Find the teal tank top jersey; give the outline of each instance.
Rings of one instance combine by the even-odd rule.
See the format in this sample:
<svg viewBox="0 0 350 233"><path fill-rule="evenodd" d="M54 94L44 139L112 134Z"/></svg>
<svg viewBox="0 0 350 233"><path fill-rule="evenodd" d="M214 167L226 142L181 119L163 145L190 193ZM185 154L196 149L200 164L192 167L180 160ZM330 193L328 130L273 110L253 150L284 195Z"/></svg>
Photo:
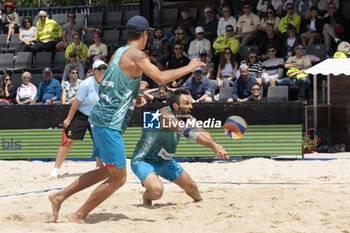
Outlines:
<svg viewBox="0 0 350 233"><path fill-rule="evenodd" d="M144 129L140 138L137 144L133 154L131 163L134 165L141 161L151 162L156 163L160 163L169 161L175 153L181 135L171 130L165 129ZM167 108L171 111L170 107L165 107Z"/></svg>
<svg viewBox="0 0 350 233"><path fill-rule="evenodd" d="M119 64L121 58L124 52L132 46L127 45L118 49L115 57L109 67L105 70L103 79L99 87L99 101L92 110L89 119L90 123L99 127L114 129L124 133L131 118L138 94L141 80L141 76L135 79L128 76L120 69Z"/></svg>

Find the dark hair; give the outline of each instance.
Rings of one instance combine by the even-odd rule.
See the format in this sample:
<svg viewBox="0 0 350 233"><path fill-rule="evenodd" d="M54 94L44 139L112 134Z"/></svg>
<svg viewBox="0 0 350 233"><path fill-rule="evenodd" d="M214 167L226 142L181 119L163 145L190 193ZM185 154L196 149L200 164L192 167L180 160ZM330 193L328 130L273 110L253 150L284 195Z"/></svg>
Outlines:
<svg viewBox="0 0 350 233"><path fill-rule="evenodd" d="M69 68L69 73L70 73L74 70L78 71L78 68L75 66L73 66Z"/></svg>
<svg viewBox="0 0 350 233"><path fill-rule="evenodd" d="M296 34L297 33L296 29L293 25L289 23L287 26L287 31L289 30L293 30Z"/></svg>
<svg viewBox="0 0 350 233"><path fill-rule="evenodd" d="M266 11L270 9L271 11L272 9L274 19L276 17L276 13L275 9L273 5L269 5L268 7L267 5ZM265 19L265 20L268 19L268 14L266 14Z"/></svg>
<svg viewBox="0 0 350 233"><path fill-rule="evenodd" d="M25 28L25 21L29 21L31 26L33 26L33 22L31 17L29 16L24 16L21 23L23 28L24 26Z"/></svg>
<svg viewBox="0 0 350 233"><path fill-rule="evenodd" d="M221 70L224 69L225 65L226 65L225 52L228 51L231 53L230 62L232 66L233 69L239 65L237 64L235 55L234 55L229 47L228 47L226 48L225 48L221 54L220 58L219 67Z"/></svg>
<svg viewBox="0 0 350 233"><path fill-rule="evenodd" d="M184 50L184 47L182 42L178 40L176 41L175 41L172 47L172 56L175 57L175 54L174 49L176 45L179 46L181 46L181 49Z"/></svg>
<svg viewBox="0 0 350 233"><path fill-rule="evenodd" d="M76 13L74 12L68 12L67 16L71 15L75 15L73 16L76 17Z"/></svg>
<svg viewBox="0 0 350 233"><path fill-rule="evenodd" d="M252 6L251 2L249 1L245 1L242 3L242 7L243 6L247 5Z"/></svg>
<svg viewBox="0 0 350 233"><path fill-rule="evenodd" d="M78 32L73 32L71 36L73 40L75 36L78 35L79 36L79 40L80 38L81 40L80 35Z"/></svg>
<svg viewBox="0 0 350 233"><path fill-rule="evenodd" d="M312 6L309 11L311 12L312 11L317 11L318 13L319 9L315 6Z"/></svg>
<svg viewBox="0 0 350 233"><path fill-rule="evenodd" d="M0 88L0 92L1 96L5 96L5 84L6 86L5 82L5 78L7 77L11 77L9 78L12 79L10 74L4 74L2 77ZM12 84L12 80L11 83L9 87L8 88L9 92L12 88L13 86Z"/></svg>
<svg viewBox="0 0 350 233"><path fill-rule="evenodd" d="M232 27L230 28L234 29L232 25L230 24L229 24L225 27L225 31L228 27Z"/></svg>
<svg viewBox="0 0 350 233"><path fill-rule="evenodd" d="M179 105L180 96L183 95L190 95L190 93L187 89L183 88L181 88L177 90L172 93L170 98L169 100L171 109L173 109L173 104L176 103Z"/></svg>
<svg viewBox="0 0 350 233"><path fill-rule="evenodd" d="M164 90L165 92L169 92L169 91L166 85L161 85L157 88L160 90Z"/></svg>
<svg viewBox="0 0 350 233"><path fill-rule="evenodd" d="M128 41L132 41L140 39L143 32L141 31L137 32L127 32L127 39ZM127 30L135 30L136 28L137 27L133 25L129 25L127 28Z"/></svg>
<svg viewBox="0 0 350 233"><path fill-rule="evenodd" d="M290 4L289 2L286 6L287 9L288 5L291 5L294 9L294 4L290 2Z"/></svg>
<svg viewBox="0 0 350 233"><path fill-rule="evenodd" d="M261 89L261 87L262 85L256 82L257 83L253 83L250 87L251 90L253 87L254 86L259 86L260 91Z"/></svg>
<svg viewBox="0 0 350 233"><path fill-rule="evenodd" d="M270 43L271 44L268 44L267 48L268 50L274 48L272 49L276 49L276 46L274 44Z"/></svg>

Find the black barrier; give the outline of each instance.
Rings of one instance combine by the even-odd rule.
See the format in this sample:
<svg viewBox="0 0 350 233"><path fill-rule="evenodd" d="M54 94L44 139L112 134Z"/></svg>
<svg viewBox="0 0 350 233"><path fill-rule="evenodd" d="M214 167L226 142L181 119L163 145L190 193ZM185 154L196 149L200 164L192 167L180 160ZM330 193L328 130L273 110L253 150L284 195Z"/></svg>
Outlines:
<svg viewBox="0 0 350 233"><path fill-rule="evenodd" d="M217 103L207 103L193 104L193 108L192 115L199 120L205 120L209 118L214 118L224 123L227 118L233 115L238 115L245 119L248 125L257 125L261 124L266 125L297 124L303 124L303 106L301 102L257 102L235 103ZM69 111L70 105L14 105L12 106L0 106L0 129L35 129L60 128ZM143 111L155 111L163 105L150 104L140 108L135 108L134 113L129 125L133 127L142 127L143 123Z"/></svg>

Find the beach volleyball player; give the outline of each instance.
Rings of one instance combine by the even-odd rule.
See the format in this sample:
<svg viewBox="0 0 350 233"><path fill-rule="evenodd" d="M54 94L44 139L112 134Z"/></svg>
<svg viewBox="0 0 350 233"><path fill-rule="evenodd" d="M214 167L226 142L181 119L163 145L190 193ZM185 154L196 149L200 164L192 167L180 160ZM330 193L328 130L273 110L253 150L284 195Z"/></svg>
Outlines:
<svg viewBox="0 0 350 233"><path fill-rule="evenodd" d="M214 151L217 157L221 159L228 159L227 153L222 146L216 143L207 131L201 128L191 127L177 123L181 121L186 122L188 119L195 123L195 119L190 115L192 108L192 99L190 93L184 89L180 89L175 91L172 95L169 106L160 109L161 118L161 129L144 129L140 139L134 151L131 162L132 170L140 180L146 189L143 195L143 203L147 205L151 205L153 200L160 199L163 193L164 187L158 175L176 184L184 190L194 201L198 201L202 200L196 184L189 175L172 157L175 152L181 135L200 144L210 148ZM164 121L168 127L166 127L162 124Z"/></svg>
<svg viewBox="0 0 350 233"><path fill-rule="evenodd" d="M134 16L128 20L126 27L128 42L126 46L120 47L112 57L103 79L99 87L99 101L92 110L89 118L94 142L93 157L99 157L102 161L99 169L90 171L82 175L67 187L59 191L49 195L50 202L51 200L53 220L57 220L59 210L65 199L78 192L99 182L104 181L96 188L85 202L74 214L69 217L69 222L85 223L85 218L91 211L105 200L126 182L126 161L124 145L122 135L126 129L132 114L137 99L142 73L144 73L159 84L165 84L177 79L195 70L199 67L206 65L198 59L194 59L186 66L172 70L161 71L148 60L146 55L142 51L146 44L151 29L147 20L141 16Z"/></svg>

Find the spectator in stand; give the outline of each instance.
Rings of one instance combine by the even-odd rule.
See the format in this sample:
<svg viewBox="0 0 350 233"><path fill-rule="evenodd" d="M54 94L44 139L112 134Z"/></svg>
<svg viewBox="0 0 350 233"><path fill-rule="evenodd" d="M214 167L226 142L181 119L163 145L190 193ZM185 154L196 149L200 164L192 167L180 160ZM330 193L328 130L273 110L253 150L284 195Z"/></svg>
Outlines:
<svg viewBox="0 0 350 233"><path fill-rule="evenodd" d="M276 34L277 33L279 29L278 30L280 23L280 18L274 13L276 13L274 7L271 5L269 5L266 10L266 16L262 18L261 19L259 30L265 32L268 25L271 24L273 25L273 30Z"/></svg>
<svg viewBox="0 0 350 233"><path fill-rule="evenodd" d="M240 47L248 44L256 40L257 36L257 32L260 25L260 18L251 11L252 10L251 8L252 6L250 2L247 1L243 3L243 9L245 13L245 14L241 16L238 20L237 27L237 34L239 37L241 41Z"/></svg>
<svg viewBox="0 0 350 233"><path fill-rule="evenodd" d="M178 27L175 31L175 39L174 41L170 41L172 46L174 45L174 42L179 41L182 43L184 53L186 53L186 56L189 48L189 43L190 43L186 34L186 33L182 27Z"/></svg>
<svg viewBox="0 0 350 233"><path fill-rule="evenodd" d="M33 103L33 101L37 93L37 87L33 84L31 82L31 73L29 72L24 72L22 75L22 81L23 83L18 87L16 96L16 100L17 104L21 105Z"/></svg>
<svg viewBox="0 0 350 233"><path fill-rule="evenodd" d="M341 42L342 41L338 38L343 36L344 34L344 30L346 27L346 21L344 17L341 13L337 13L336 9L336 5L334 3L330 3L328 6L328 12L323 19L325 24L322 33L324 37L326 46L327 47L327 51L330 52L331 44L331 38L333 38L334 42L337 44Z"/></svg>
<svg viewBox="0 0 350 233"><path fill-rule="evenodd" d="M293 0L276 0L274 6L275 11L276 9L276 15L280 17L282 17L286 15L287 10L286 8L287 4L292 3L295 1Z"/></svg>
<svg viewBox="0 0 350 233"><path fill-rule="evenodd" d="M237 25L237 21L231 14L231 9L227 6L225 6L222 11L223 13L223 17L220 18L218 22L217 33L218 36L225 36L226 34L226 27L227 25L231 25L232 26L234 31L232 32L236 33Z"/></svg>
<svg viewBox="0 0 350 233"><path fill-rule="evenodd" d="M233 88L232 97L227 100L227 102L245 102L251 99L252 95L250 91L252 85L257 82L255 78L250 74L249 73L249 69L247 65L243 64L240 67L239 77L237 77L234 83Z"/></svg>
<svg viewBox="0 0 350 233"><path fill-rule="evenodd" d="M189 57L198 57L199 53L201 50L205 50L208 51L208 55L207 53L208 58L207 59L211 60L211 42L208 40L204 38L204 31L203 27L199 26L195 28L196 33L196 37L197 37L195 40L191 41L188 52Z"/></svg>
<svg viewBox="0 0 350 233"><path fill-rule="evenodd" d="M70 68L74 67L77 68L78 72L78 77L80 80L84 80L85 78L85 70L83 66L77 59L76 52L75 53L74 51L69 54L69 61L67 65L65 67L64 72L62 78L62 84L63 86L64 82L68 80L69 76L69 72Z"/></svg>
<svg viewBox="0 0 350 233"><path fill-rule="evenodd" d="M157 67L161 70L164 70L166 62L169 60L171 53L171 47L170 43L167 38L167 37L164 36L163 31L161 28L157 28L154 30L154 34L153 38L149 39L147 43L147 46L150 50L150 60L155 63Z"/></svg>
<svg viewBox="0 0 350 233"><path fill-rule="evenodd" d="M294 56L295 54L295 48L297 45L302 43L300 38L297 33L295 27L291 24L288 25L287 33L288 37L287 37L283 40L282 53L282 58L287 59L291 56Z"/></svg>
<svg viewBox="0 0 350 233"><path fill-rule="evenodd" d="M235 54L238 52L239 46L239 41L235 38L234 33L234 29L232 25L227 25L226 28L226 35L220 36L216 39L213 45L213 47L215 50L215 54L216 54L220 53L227 47L229 47L234 55ZM218 54L220 59L220 55L222 54Z"/></svg>
<svg viewBox="0 0 350 233"><path fill-rule="evenodd" d="M202 26L204 30L204 37L210 41L212 43L217 36L217 32L218 22L215 16L213 15L211 7L206 7L204 10L204 16L201 17L197 23L197 26Z"/></svg>
<svg viewBox="0 0 350 233"><path fill-rule="evenodd" d="M18 31L19 23L19 19L18 15L14 10L15 8L13 3L11 2L9 2L4 5L5 11L5 13L2 13L1 9L0 11L0 15L1 21L3 25L3 31L6 35L7 32L7 36L6 45L8 46L10 42L12 35L16 32L14 31Z"/></svg>
<svg viewBox="0 0 350 233"><path fill-rule="evenodd" d="M294 11L298 14L300 15L302 20L305 20L310 18L310 11L311 7L317 7L319 0L295 0L294 5Z"/></svg>
<svg viewBox="0 0 350 233"><path fill-rule="evenodd" d="M89 62L87 63L92 65L94 57L98 56L98 59L105 61L108 55L108 50L106 44L102 43L101 40L101 35L97 32L95 32L93 36L94 40L94 44L93 44L89 47L87 57Z"/></svg>
<svg viewBox="0 0 350 233"><path fill-rule="evenodd" d="M266 99L262 97L261 89L261 85L259 83L255 83L251 85L251 98L247 99L250 101L258 101L262 102L267 100Z"/></svg>
<svg viewBox="0 0 350 233"><path fill-rule="evenodd" d="M161 85L157 88L155 88L144 91L143 94L148 98L151 103L164 103L169 104L169 100L168 95L169 91L173 92L173 91L177 90L173 88L169 88L165 85ZM159 97L159 98L152 95L152 93L158 91Z"/></svg>
<svg viewBox="0 0 350 233"><path fill-rule="evenodd" d="M311 6L310 11L311 18L304 21L303 25L302 30L303 33L300 35L302 42L303 45L306 49L317 40L320 40L324 25L323 20L318 18L318 11L317 7L312 7Z"/></svg>
<svg viewBox="0 0 350 233"><path fill-rule="evenodd" d="M271 24L267 24L266 29L265 28L266 33L259 38L259 55L261 56L262 60L264 60L268 58L268 45L273 44L275 47L276 51L276 55L277 57L281 57L282 51L282 45L283 45L280 37L278 33L274 33L274 29L273 31L274 26Z"/></svg>
<svg viewBox="0 0 350 233"><path fill-rule="evenodd" d="M214 11L215 16L218 21L222 16L223 18L224 12L223 14L224 7L229 7L230 11L232 8L231 1L229 0L214 0L213 2L213 6L212 8ZM232 12L231 13L232 15Z"/></svg>
<svg viewBox="0 0 350 233"><path fill-rule="evenodd" d="M183 49L182 45L180 41L176 41L173 47L173 49L172 56L167 63L167 69L174 69L185 66L190 62L189 58L183 55ZM190 76L192 74L190 73L172 82L170 85L174 88L178 87L182 87L183 85Z"/></svg>
<svg viewBox="0 0 350 233"><path fill-rule="evenodd" d="M225 48L221 55L220 61L216 77L216 80L211 80L211 84L213 89L217 90L223 87L229 87L233 86L233 83L236 78L236 74L238 67L237 60L236 62L235 56L230 49L231 48Z"/></svg>
<svg viewBox="0 0 350 233"><path fill-rule="evenodd" d="M238 52L239 46L239 42L235 37L233 31L234 30L232 25L227 25L226 28L226 35L224 36L219 36L215 41L213 45L213 47L215 50L215 54L213 59L215 70L217 70L220 61L221 53L226 47L230 48L232 53L235 54Z"/></svg>
<svg viewBox="0 0 350 233"><path fill-rule="evenodd" d="M4 74L1 81L0 90L0 105L4 105L15 104L16 102L15 97L16 99L16 88L12 83L10 74Z"/></svg>
<svg viewBox="0 0 350 233"><path fill-rule="evenodd" d="M262 72L262 62L257 60L257 51L253 48L249 50L248 54L247 59L242 61L241 64L247 65L249 72L249 74L253 76L259 84L262 84L261 74Z"/></svg>
<svg viewBox="0 0 350 233"><path fill-rule="evenodd" d="M74 67L71 67L69 70L69 75L70 79L69 81L65 81L62 87L62 104L72 104L75 100L77 98L75 98L79 85L83 82L79 79L78 78L78 69Z"/></svg>
<svg viewBox="0 0 350 233"><path fill-rule="evenodd" d="M73 41L73 32L77 32L80 35L82 35L82 30L87 31L94 31L101 34L101 30L99 28L95 28L84 26L83 22L79 23L75 21L76 19L76 14L73 12L69 12L67 18L68 16L68 22L63 25L62 28L62 41L58 42L56 46L57 50L62 51L64 51Z"/></svg>
<svg viewBox="0 0 350 233"><path fill-rule="evenodd" d="M269 58L262 63L262 77L263 85L268 86L276 86L276 81L282 78L283 78L284 62L285 61L281 58L277 58L276 55L277 52L275 46L272 44L270 44L267 51L268 53Z"/></svg>
<svg viewBox="0 0 350 233"><path fill-rule="evenodd" d="M288 27L289 24L292 24L295 28L297 33L299 34L301 19L301 18L298 14L294 12L294 7L293 3L288 3L286 6L287 14L282 18L280 23L279 28L280 33L284 34L284 38L285 37L289 36L286 34Z"/></svg>
<svg viewBox="0 0 350 233"><path fill-rule="evenodd" d="M285 64L285 69L288 69L287 74L288 77L281 79L277 81L277 85L286 86L299 86L298 100L303 101L305 98L305 93L309 82L308 75L304 73L307 69L311 67L311 60L306 56L304 56L304 48L302 44L298 44L295 49L295 56L289 57Z"/></svg>
<svg viewBox="0 0 350 233"><path fill-rule="evenodd" d="M257 14L260 18L264 18L267 14L267 10L269 6L273 7L275 5L276 1L277 0L259 0L256 7L257 11L258 11Z"/></svg>
<svg viewBox="0 0 350 233"><path fill-rule="evenodd" d="M337 48L337 52L334 53L333 58L341 58L345 59L349 57L350 53L350 44L348 42L344 41L342 42L340 42Z"/></svg>
<svg viewBox="0 0 350 233"><path fill-rule="evenodd" d="M57 22L53 20L48 18L47 15L46 11L40 11L39 14L39 20L36 25L37 33L36 39L36 43L31 45L30 45L29 49L34 53L39 52L44 50L47 51L55 51L56 46L56 42L58 39L59 41L62 36L62 29L58 23L57 25Z"/></svg>
<svg viewBox="0 0 350 233"><path fill-rule="evenodd" d="M202 74L202 68L200 67L193 72L193 76L192 76L186 81L185 88L191 93L192 101L192 102L196 103L201 102L210 102L212 101L211 94L211 89L210 80Z"/></svg>
<svg viewBox="0 0 350 233"><path fill-rule="evenodd" d="M208 79L212 79L211 78L214 72L214 63L208 60L207 57L207 51L205 50L201 50L199 54L199 57L202 62L206 64L206 66L203 66L202 69L202 74L208 78Z"/></svg>
<svg viewBox="0 0 350 233"><path fill-rule="evenodd" d="M173 26L172 31L175 32L175 31L178 27L182 27L183 29L186 33L188 37L189 42L190 41L195 37L195 33L196 21L193 17L190 16L190 11L188 8L184 8L180 10L180 18L176 20Z"/></svg>
<svg viewBox="0 0 350 233"><path fill-rule="evenodd" d="M80 35L76 32L75 31L72 35L73 41L67 48L65 52L65 56L68 61L69 59L69 54L74 51L76 53L76 57L78 61L85 66L86 64L88 52L88 48L80 39Z"/></svg>
<svg viewBox="0 0 350 233"><path fill-rule="evenodd" d="M53 78L51 69L50 67L46 67L43 69L43 73L44 81L40 82L39 84L37 93L33 101L34 104L59 104L62 102L60 101L61 95L61 87L59 81ZM40 101L42 102L37 102Z"/></svg>
<svg viewBox="0 0 350 233"><path fill-rule="evenodd" d="M328 6L331 2L332 3L334 4L336 8L336 12L338 12L340 5L340 4L339 0L320 0L318 4L319 14L322 16L328 12Z"/></svg>
<svg viewBox="0 0 350 233"><path fill-rule="evenodd" d="M37 32L36 27L32 25L32 18L29 16L25 16L22 20L22 26L19 30L19 39L20 41L16 49L16 54L19 52L25 52L29 50L29 46L32 44L34 44L34 42L36 39Z"/></svg>

